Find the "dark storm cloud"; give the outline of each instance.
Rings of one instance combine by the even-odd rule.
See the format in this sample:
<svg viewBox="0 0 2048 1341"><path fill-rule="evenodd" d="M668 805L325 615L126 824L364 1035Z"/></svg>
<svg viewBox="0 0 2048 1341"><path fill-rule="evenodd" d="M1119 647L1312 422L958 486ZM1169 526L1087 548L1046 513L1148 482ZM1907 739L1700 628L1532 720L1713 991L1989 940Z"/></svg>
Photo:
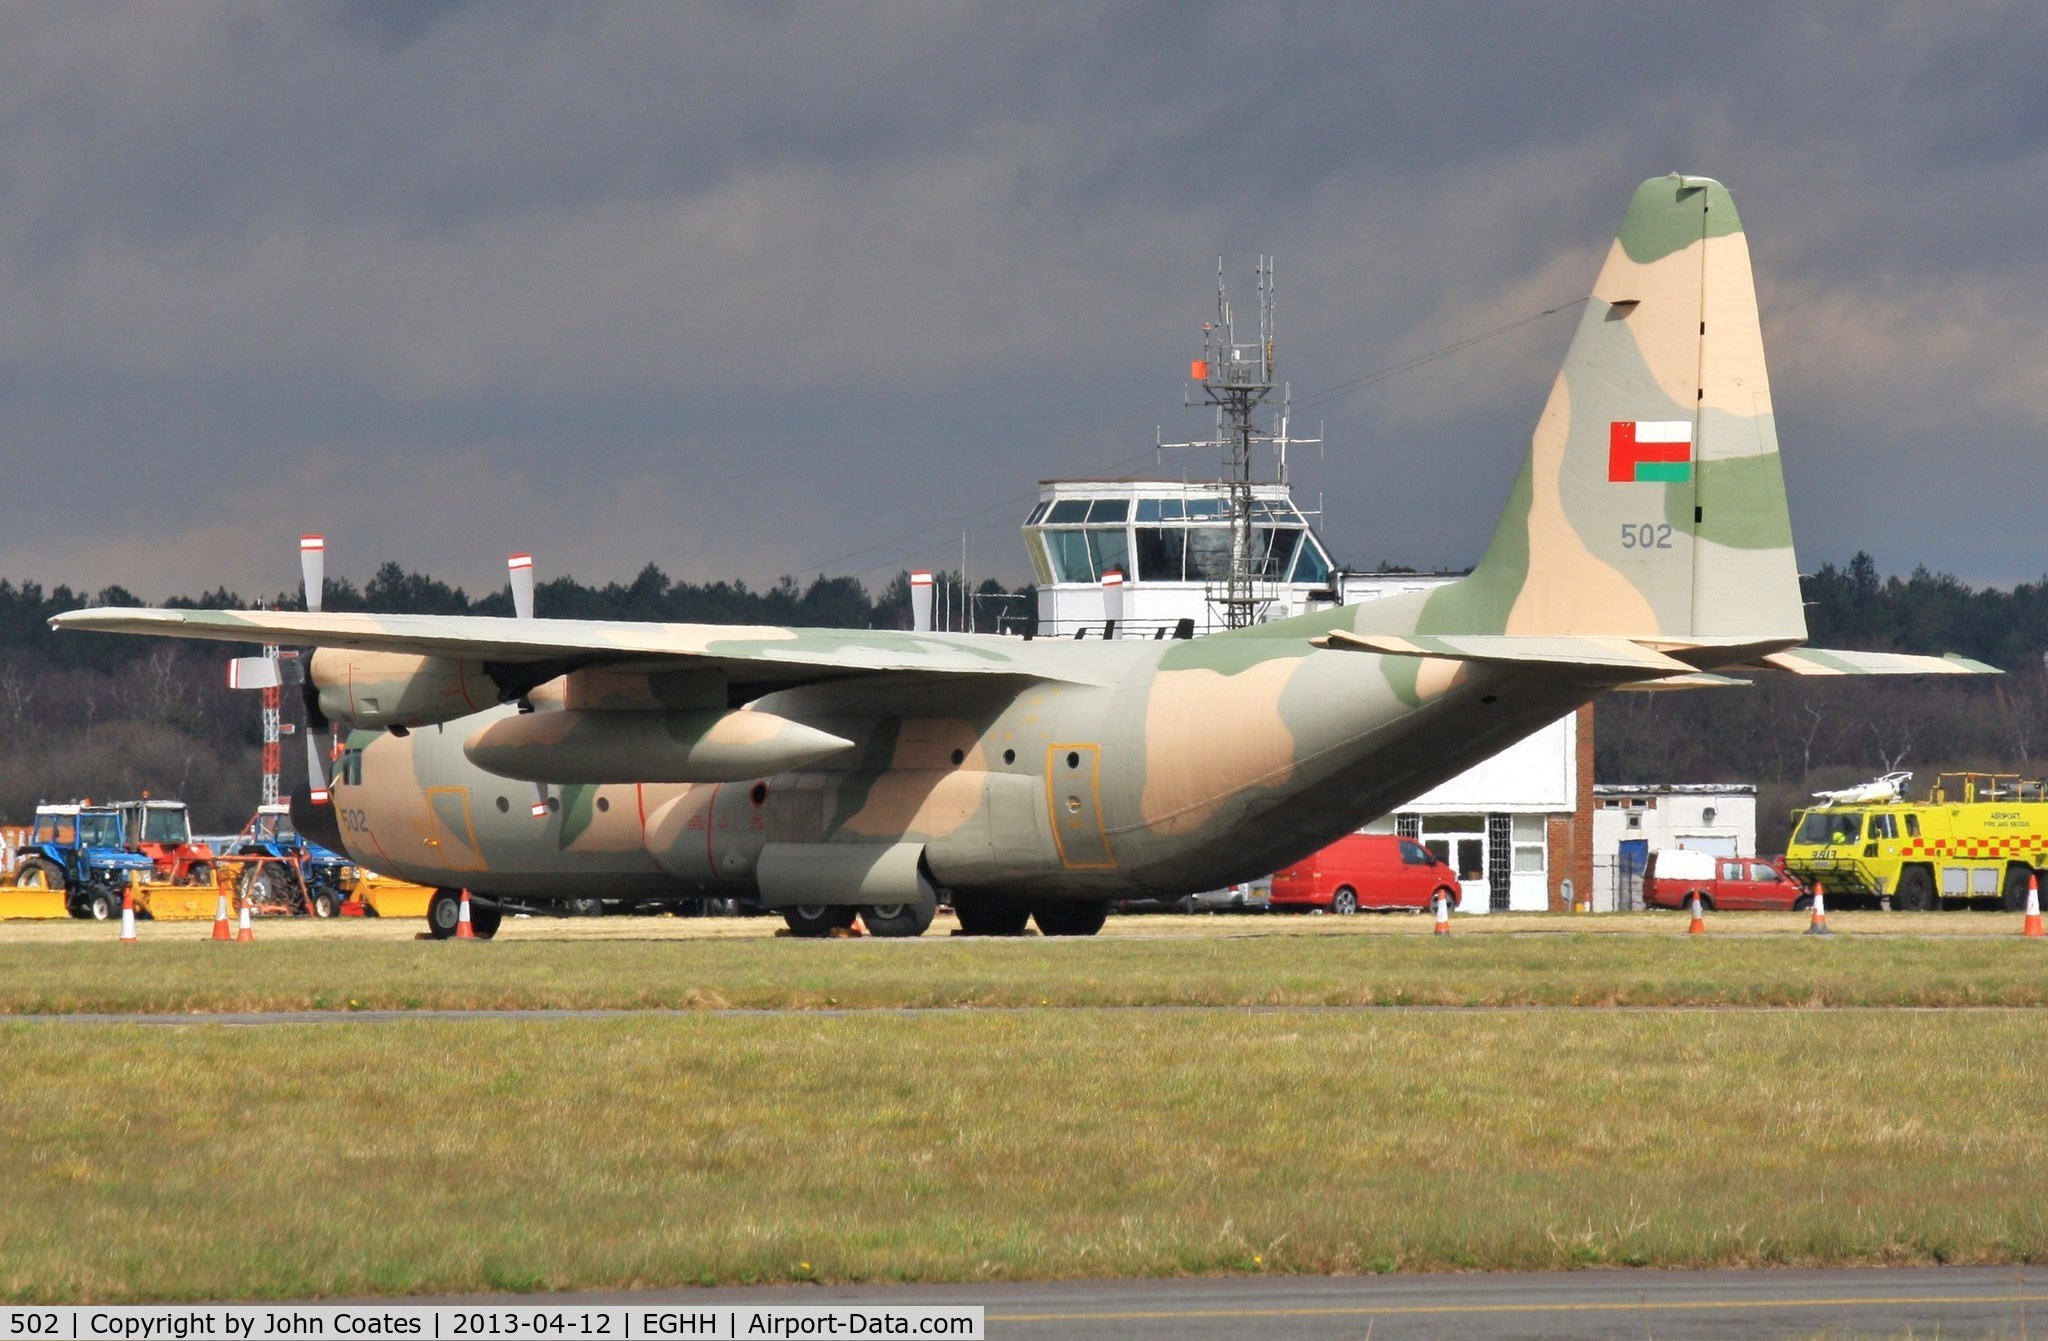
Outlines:
<svg viewBox="0 0 2048 1341"><path fill-rule="evenodd" d="M1811 564L1869 545L1883 560L2011 581L2047 567L2020 496L1986 483L2032 471L2042 439L2048 269L2039 242L2048 148L2048 10L2011 6L542 4L22 6L0 13L0 469L44 476L38 504L0 533L0 568L17 577L177 588L282 585L293 527L330 529L342 572L392 556L480 586L513 544L591 579L625 574L651 558L691 577L768 576L858 552L848 569L956 559L963 528L983 570L1023 575L1009 500L1044 475L1153 467L1146 443L1202 430L1177 395L1221 252L1241 283L1257 250L1281 255L1283 365L1299 400L1583 293L1632 185L1675 168L1729 180L1752 233L1803 560ZM1320 403L1330 449L1296 456L1299 492L1324 497L1334 547L1352 562L1470 563L1483 544L1569 333L1569 310L1455 357ZM147 480L148 508L107 508L106 478ZM1970 517L1968 538L1926 517Z"/></svg>

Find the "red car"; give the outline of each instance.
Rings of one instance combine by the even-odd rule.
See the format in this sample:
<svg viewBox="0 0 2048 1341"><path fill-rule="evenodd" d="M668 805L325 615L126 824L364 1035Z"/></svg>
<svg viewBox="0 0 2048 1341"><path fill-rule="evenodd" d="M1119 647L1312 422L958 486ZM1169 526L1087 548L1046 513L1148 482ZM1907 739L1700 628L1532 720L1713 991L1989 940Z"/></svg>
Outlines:
<svg viewBox="0 0 2048 1341"><path fill-rule="evenodd" d="M1343 915L1363 909L1427 909L1440 894L1456 908L1461 891L1455 873L1415 840L1382 834L1351 834L1273 877L1270 906L1274 910L1324 910Z"/></svg>
<svg viewBox="0 0 2048 1341"><path fill-rule="evenodd" d="M1643 895L1647 906L1680 909L1687 908L1693 891L1699 891L1704 908L1728 910L1791 910L1809 907L1807 890L1768 860L1722 856L1682 849L1651 852L1644 872Z"/></svg>

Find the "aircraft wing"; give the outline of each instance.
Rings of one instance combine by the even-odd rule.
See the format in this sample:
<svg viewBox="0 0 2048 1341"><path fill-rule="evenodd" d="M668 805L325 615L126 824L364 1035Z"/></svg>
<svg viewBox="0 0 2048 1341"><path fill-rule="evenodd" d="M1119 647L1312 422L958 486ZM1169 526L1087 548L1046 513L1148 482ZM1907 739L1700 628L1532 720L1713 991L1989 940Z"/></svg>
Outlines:
<svg viewBox="0 0 2048 1341"><path fill-rule="evenodd" d="M1972 674L2004 674L1998 667L1954 654L1939 656L1881 653L1800 647L1762 657L1753 665L1800 675L1819 676L1854 675Z"/></svg>
<svg viewBox="0 0 2048 1341"><path fill-rule="evenodd" d="M736 682L805 680L866 673L895 673L939 679L960 676L1049 676L1019 641L960 634L604 621L524 619L498 617L113 608L66 612L50 620L55 628L251 643L274 643L457 658L504 663L566 663L650 669L721 668Z"/></svg>

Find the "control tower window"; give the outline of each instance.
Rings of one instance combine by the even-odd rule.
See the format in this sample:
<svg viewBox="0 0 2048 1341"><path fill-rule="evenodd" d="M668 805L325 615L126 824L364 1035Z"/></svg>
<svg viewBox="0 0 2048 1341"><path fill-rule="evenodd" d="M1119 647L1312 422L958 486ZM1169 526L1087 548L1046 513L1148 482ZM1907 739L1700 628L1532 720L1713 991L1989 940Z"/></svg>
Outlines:
<svg viewBox="0 0 2048 1341"><path fill-rule="evenodd" d="M1066 499L1055 502L1045 520L1050 524L1075 524L1085 521L1089 505L1089 500L1081 499Z"/></svg>
<svg viewBox="0 0 2048 1341"><path fill-rule="evenodd" d="M1302 545L1294 567L1292 580L1296 583L1321 585L1328 582L1331 571L1330 565L1315 537L1311 533Z"/></svg>
<svg viewBox="0 0 2048 1341"><path fill-rule="evenodd" d="M1172 528L1139 526L1135 532L1138 579L1147 582L1178 582L1182 580L1186 533L1184 528Z"/></svg>

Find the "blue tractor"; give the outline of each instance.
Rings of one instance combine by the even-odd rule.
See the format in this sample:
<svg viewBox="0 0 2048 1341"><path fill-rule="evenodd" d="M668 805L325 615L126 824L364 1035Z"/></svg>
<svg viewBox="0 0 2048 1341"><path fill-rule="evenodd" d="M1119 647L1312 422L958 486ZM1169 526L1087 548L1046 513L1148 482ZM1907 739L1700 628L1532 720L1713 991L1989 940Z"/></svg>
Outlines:
<svg viewBox="0 0 2048 1341"><path fill-rule="evenodd" d="M359 869L346 857L310 841L295 830L286 804L264 804L236 838L215 841L214 848L235 857L264 859L246 862L240 885L241 896L257 911L276 913L308 913L321 918L336 916L361 875Z"/></svg>
<svg viewBox="0 0 2048 1341"><path fill-rule="evenodd" d="M104 920L119 917L124 890L131 881L149 881L155 869L150 857L126 850L121 814L113 807L72 804L38 806L29 841L20 847L15 885L63 892L68 913L74 918Z"/></svg>

